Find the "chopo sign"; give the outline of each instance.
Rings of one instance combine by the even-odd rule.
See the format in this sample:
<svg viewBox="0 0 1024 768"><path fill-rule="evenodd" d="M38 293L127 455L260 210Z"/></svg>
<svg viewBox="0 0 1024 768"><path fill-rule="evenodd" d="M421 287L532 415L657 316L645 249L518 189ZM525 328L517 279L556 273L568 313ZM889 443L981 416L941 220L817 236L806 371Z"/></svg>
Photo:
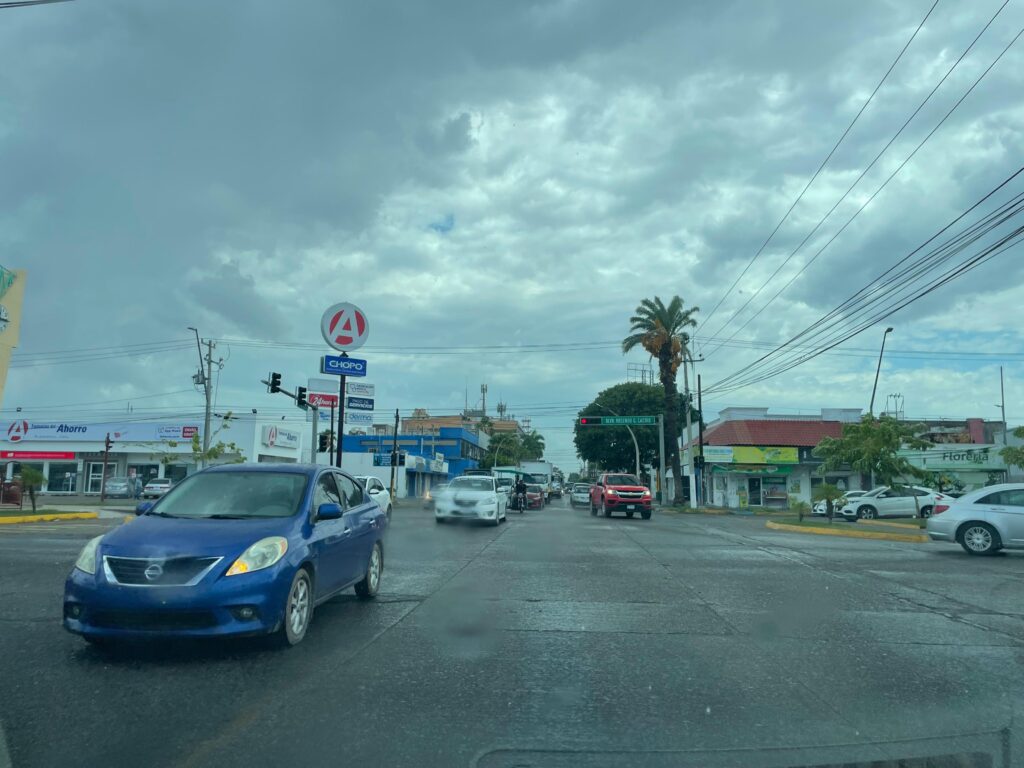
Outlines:
<svg viewBox="0 0 1024 768"><path fill-rule="evenodd" d="M365 313L353 304L345 302L336 304L328 308L324 313L321 320L321 330L323 338L332 348L344 352L349 352L360 348L367 341L369 328Z"/></svg>

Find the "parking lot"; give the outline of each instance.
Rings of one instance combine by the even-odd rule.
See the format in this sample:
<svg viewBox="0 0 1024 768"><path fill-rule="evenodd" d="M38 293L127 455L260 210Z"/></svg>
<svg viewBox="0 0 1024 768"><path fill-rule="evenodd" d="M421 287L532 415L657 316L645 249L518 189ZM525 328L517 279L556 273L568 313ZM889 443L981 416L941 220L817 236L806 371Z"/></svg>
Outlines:
<svg viewBox="0 0 1024 768"><path fill-rule="evenodd" d="M921 749L920 738L933 751L991 750L998 763L1020 738L1009 726L1024 689L1024 555L970 558L959 547L807 536L766 530L763 519L657 514L651 521L596 518L561 501L497 527L437 524L418 505L396 509L380 598L369 604L345 595L320 606L305 642L285 652L255 641L125 647L108 654L89 647L60 628L62 581L84 541L118 520L4 526L0 531L0 681L0 723L13 766L214 765L288 764L471 765L601 765L598 755L619 755L624 765L726 765L741 749L746 765L797 765L784 759L876 759Z"/></svg>

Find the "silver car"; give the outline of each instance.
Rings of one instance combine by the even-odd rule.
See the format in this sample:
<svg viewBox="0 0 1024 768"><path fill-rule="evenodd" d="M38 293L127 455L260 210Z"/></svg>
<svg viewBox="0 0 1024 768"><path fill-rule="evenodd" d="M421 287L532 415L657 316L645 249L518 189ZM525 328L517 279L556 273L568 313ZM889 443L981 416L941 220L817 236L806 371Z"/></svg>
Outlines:
<svg viewBox="0 0 1024 768"><path fill-rule="evenodd" d="M159 498L166 494L173 485L171 478L153 478L144 486L142 494L144 499Z"/></svg>
<svg viewBox="0 0 1024 768"><path fill-rule="evenodd" d="M570 497L570 503L572 507L581 506L589 506L590 500L590 488L589 484L577 483L572 486Z"/></svg>
<svg viewBox="0 0 1024 768"><path fill-rule="evenodd" d="M958 499L948 499L936 504L927 522L927 532L932 540L958 543L971 555L990 555L1004 548L1024 548L1024 483L1006 483L986 487L966 494Z"/></svg>
<svg viewBox="0 0 1024 768"><path fill-rule="evenodd" d="M133 487L127 477L113 477L107 479L104 485L104 495L107 497L118 497L131 498Z"/></svg>

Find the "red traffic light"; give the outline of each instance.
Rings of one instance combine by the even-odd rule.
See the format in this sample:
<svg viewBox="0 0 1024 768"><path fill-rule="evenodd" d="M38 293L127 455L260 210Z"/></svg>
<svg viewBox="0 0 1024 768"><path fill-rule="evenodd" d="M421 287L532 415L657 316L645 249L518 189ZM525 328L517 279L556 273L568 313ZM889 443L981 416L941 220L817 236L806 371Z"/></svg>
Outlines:
<svg viewBox="0 0 1024 768"><path fill-rule="evenodd" d="M580 417L578 421L580 426L590 426L601 425L602 421L602 417L594 417Z"/></svg>

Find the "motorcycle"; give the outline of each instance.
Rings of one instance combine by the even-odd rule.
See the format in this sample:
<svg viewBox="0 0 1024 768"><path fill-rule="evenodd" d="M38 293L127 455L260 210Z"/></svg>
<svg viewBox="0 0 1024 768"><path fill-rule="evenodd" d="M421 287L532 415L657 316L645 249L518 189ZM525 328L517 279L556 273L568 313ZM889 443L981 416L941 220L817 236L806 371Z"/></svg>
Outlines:
<svg viewBox="0 0 1024 768"><path fill-rule="evenodd" d="M515 506L517 507L520 514L524 513L528 505L528 499L526 493L522 492L515 495Z"/></svg>

